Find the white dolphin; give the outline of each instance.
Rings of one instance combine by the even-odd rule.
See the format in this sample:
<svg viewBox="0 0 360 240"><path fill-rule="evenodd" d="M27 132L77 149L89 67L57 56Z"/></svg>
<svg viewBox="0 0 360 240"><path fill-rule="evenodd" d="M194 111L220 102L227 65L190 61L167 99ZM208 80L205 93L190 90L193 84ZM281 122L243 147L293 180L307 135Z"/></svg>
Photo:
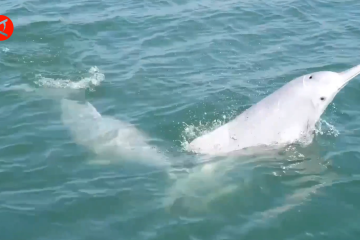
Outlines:
<svg viewBox="0 0 360 240"><path fill-rule="evenodd" d="M328 71L322 71L309 74L296 78L283 86L259 102L243 112L233 120L219 127L213 131L198 137L188 144L188 150L199 154L210 155L225 155L245 148L263 146L271 146L280 147L291 144L297 143L308 144L312 142L316 124L327 107L343 87L351 80L360 74L360 64L348 70L339 73Z"/></svg>
<svg viewBox="0 0 360 240"><path fill-rule="evenodd" d="M64 125L68 127L76 143L85 147L97 154L106 157L120 159L124 160L131 159L131 161L139 161L143 163L163 167L168 167L170 163L168 161L167 157L163 154L155 147L150 144L152 139L134 125L124 121L111 117L101 115L91 103L87 102L82 102L66 99L61 99L62 120ZM93 163L106 163L106 161L96 161Z"/></svg>

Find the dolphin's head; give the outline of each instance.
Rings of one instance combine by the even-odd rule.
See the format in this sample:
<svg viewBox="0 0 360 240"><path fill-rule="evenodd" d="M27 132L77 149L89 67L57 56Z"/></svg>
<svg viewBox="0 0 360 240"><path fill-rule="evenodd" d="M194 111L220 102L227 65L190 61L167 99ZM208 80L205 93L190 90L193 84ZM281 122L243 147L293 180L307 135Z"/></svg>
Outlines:
<svg viewBox="0 0 360 240"><path fill-rule="evenodd" d="M342 72L337 72L325 71L317 72L305 75L297 79L299 80L303 86L304 92L311 100L313 106L319 114L318 118L325 111L328 105L332 102L335 97L340 91L343 88L353 79L360 74L360 65L359 65L352 68Z"/></svg>

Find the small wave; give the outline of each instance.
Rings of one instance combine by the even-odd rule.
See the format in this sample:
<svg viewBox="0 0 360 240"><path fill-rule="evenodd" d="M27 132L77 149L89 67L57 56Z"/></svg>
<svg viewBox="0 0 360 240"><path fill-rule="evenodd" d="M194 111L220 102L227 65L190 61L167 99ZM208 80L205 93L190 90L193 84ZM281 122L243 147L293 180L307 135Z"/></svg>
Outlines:
<svg viewBox="0 0 360 240"><path fill-rule="evenodd" d="M33 82L40 87L53 88L74 89L84 89L88 88L89 90L94 91L93 87L98 86L99 86L101 82L105 80L105 75L99 71L99 69L95 66L96 67L91 67L89 71L90 76L82 79L81 80L76 82L66 79L67 80L61 79L55 79L43 77L40 75L37 76L41 79L38 79L37 81Z"/></svg>
<svg viewBox="0 0 360 240"><path fill-rule="evenodd" d="M10 51L10 49L6 47L2 47L1 50L2 51L6 53Z"/></svg>
<svg viewBox="0 0 360 240"><path fill-rule="evenodd" d="M20 91L31 92L35 91L36 89L27 84L23 84L15 85L4 84L3 87L4 90L16 91Z"/></svg>
<svg viewBox="0 0 360 240"><path fill-rule="evenodd" d="M99 71L99 70L96 66L90 68L89 72L90 76L83 78L79 81L75 81L60 79L55 79L43 77L40 75L37 76L40 78L33 83L38 86L36 87L26 83L16 85L4 84L2 88L0 86L0 90L17 91L28 93L38 96L47 97L54 99L59 98L70 97L74 97L79 100L85 98L84 91L85 89L89 89L91 91L95 91L95 87L100 85L101 82L105 79L105 75Z"/></svg>

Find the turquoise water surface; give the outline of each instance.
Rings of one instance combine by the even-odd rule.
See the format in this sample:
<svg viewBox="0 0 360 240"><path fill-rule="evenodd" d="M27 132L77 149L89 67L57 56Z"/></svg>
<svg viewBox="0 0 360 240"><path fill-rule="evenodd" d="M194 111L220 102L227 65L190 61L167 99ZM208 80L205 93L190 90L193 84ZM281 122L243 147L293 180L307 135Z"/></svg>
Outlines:
<svg viewBox="0 0 360 240"><path fill-rule="evenodd" d="M209 164L203 164L201 158L186 151L186 144L198 136L232 119L241 112L295 77L319 70L341 71L360 64L360 1L311 0L233 1L148 0L128 1L102 0L49 1L45 0L1 0L0 14L10 17L14 24L14 32L10 39L0 42L0 120L0 240L69 240L86 239L227 240L244 239L249 240L360 239L360 76L354 80L340 92L320 120L314 142L307 147L291 147L279 155L228 158Z"/></svg>

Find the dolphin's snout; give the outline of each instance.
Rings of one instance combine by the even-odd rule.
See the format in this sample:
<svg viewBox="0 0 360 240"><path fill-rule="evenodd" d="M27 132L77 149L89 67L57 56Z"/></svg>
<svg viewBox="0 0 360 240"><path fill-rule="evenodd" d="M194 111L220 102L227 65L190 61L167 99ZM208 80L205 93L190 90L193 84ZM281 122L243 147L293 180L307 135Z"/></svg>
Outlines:
<svg viewBox="0 0 360 240"><path fill-rule="evenodd" d="M360 65L358 65L356 66L351 68L345 71L339 73L340 77L341 76L343 80L343 86L345 86L349 81L353 79L359 75L360 75Z"/></svg>

